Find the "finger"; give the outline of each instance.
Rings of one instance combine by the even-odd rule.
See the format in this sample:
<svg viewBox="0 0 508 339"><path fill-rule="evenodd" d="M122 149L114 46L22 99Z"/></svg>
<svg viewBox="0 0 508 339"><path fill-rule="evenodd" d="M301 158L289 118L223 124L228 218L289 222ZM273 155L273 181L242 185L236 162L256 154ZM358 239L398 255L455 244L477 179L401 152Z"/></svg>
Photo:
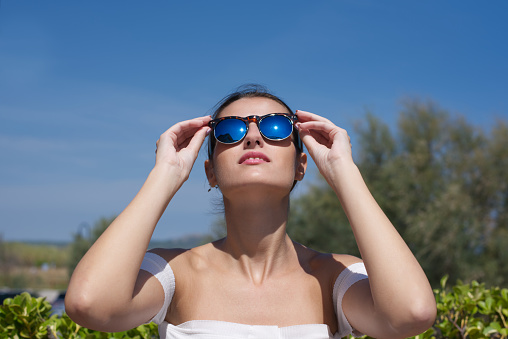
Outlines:
<svg viewBox="0 0 508 339"><path fill-rule="evenodd" d="M296 110L296 115L298 116L298 120L301 122L314 121L320 121L325 122L332 123L331 121L319 115L309 112L300 110Z"/></svg>
<svg viewBox="0 0 508 339"><path fill-rule="evenodd" d="M190 138L201 128L207 125L212 118L208 116L180 122L174 125L162 134L160 140L166 140L168 137L175 146L180 146L185 143L186 140Z"/></svg>
<svg viewBox="0 0 508 339"><path fill-rule="evenodd" d="M333 140L338 136L343 134L347 136L347 131L331 123L325 122L311 121L304 123L298 123L296 127L300 130L308 130L311 136L315 138L317 142L330 148L333 143Z"/></svg>
<svg viewBox="0 0 508 339"><path fill-rule="evenodd" d="M169 128L165 133L173 133L178 136L182 136L186 138L193 135L198 129L202 127L207 125L211 118L210 116L204 116L206 117L201 117L183 121L176 124Z"/></svg>
<svg viewBox="0 0 508 339"><path fill-rule="evenodd" d="M314 153L314 150L318 147L323 146L311 135L310 131L306 130L302 130L300 133L300 137L305 146L308 150L311 155L312 157Z"/></svg>
<svg viewBox="0 0 508 339"><path fill-rule="evenodd" d="M204 126L194 134L194 135L190 140L188 145L187 148L194 152L197 156L197 154L206 137L211 129L210 127L206 126Z"/></svg>
<svg viewBox="0 0 508 339"><path fill-rule="evenodd" d="M298 128L310 130L320 131L320 132L328 134L333 132L335 130L341 130L341 128L329 122L315 121L307 121L309 122L304 122L298 123Z"/></svg>
<svg viewBox="0 0 508 339"><path fill-rule="evenodd" d="M333 139L330 138L329 134L324 133L320 131L308 130L301 130L303 131L299 133L303 132L307 134L317 142L315 145L322 145L330 149L333 143ZM302 142L303 138L301 134Z"/></svg>
<svg viewBox="0 0 508 339"><path fill-rule="evenodd" d="M329 135L327 134L322 134L321 132L317 131L310 130L310 133L311 135L317 142L330 148L333 142Z"/></svg>
<svg viewBox="0 0 508 339"><path fill-rule="evenodd" d="M320 139L329 139L329 132L322 130L318 129L304 128L307 127L311 127L311 125L307 123L304 125L301 124L303 123L299 123L298 122L297 127L300 130L298 131L306 130L314 137Z"/></svg>
<svg viewBox="0 0 508 339"><path fill-rule="evenodd" d="M185 148L189 145L190 141L194 135L192 135L190 136L185 138L179 137L175 146L176 151L178 152Z"/></svg>

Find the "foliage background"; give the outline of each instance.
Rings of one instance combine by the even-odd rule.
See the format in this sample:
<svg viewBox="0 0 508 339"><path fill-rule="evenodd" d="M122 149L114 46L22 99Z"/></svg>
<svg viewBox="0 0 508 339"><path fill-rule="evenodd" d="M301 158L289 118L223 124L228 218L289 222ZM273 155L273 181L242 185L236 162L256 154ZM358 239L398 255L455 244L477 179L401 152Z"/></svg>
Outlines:
<svg viewBox="0 0 508 339"><path fill-rule="evenodd" d="M508 290L495 287L489 289L475 281L469 284L458 283L451 288L446 288L447 276L440 280L440 289L435 290L438 312L435 325L425 332L412 338L418 339L431 338L439 339L446 338L467 338L471 339L482 338L500 339L508 337ZM90 330L75 324L65 313L61 316L51 314L51 305L42 298L31 297L27 292L10 299L6 299L0 309L0 339L7 338L84 338L88 339L99 338L129 338L146 339L159 338L157 325L152 323L139 326L131 330L117 333L107 333ZM371 338L367 336L363 338Z"/></svg>
<svg viewBox="0 0 508 339"><path fill-rule="evenodd" d="M452 115L432 102L408 100L399 115L397 128L394 132L385 124L370 113L356 125L357 142L354 146L355 160L373 195L411 249L424 269L433 286L438 286L441 277L448 274L453 282L459 279L466 281L478 280L490 285L506 286L508 282L508 155L508 124L501 119L488 131L470 124L460 115ZM321 176L309 188L309 192L292 201L288 231L293 239L315 249L327 252L359 254L349 223L333 191Z"/></svg>
<svg viewBox="0 0 508 339"><path fill-rule="evenodd" d="M373 195L406 241L426 272L435 290L438 307L438 317L433 328L416 338L507 338L508 289L502 287L508 283L508 212L508 124L501 119L487 131L472 125L459 115L452 115L434 103L411 100L406 102L394 131L370 113L356 125L357 141L354 147L355 159ZM292 200L288 231L294 240L321 251L359 255L350 226L337 198L323 178L317 177L304 193ZM21 283L7 273L17 266L30 265L37 267L49 262L56 268L64 267L70 274L81 257L113 220L115 216L99 219L90 231L90 235L76 234L73 243L67 246L38 246L0 242L1 284ZM49 326L62 333L74 333L75 337L104 338L111 336L82 329L65 316L61 318L40 316L41 310L45 312L51 307L39 299L35 301L26 296L14 302L32 309L35 315L7 316L7 311L18 312L20 308L14 305L2 307L4 327L16 318L26 326L46 324L38 329L47 335ZM154 327L133 329L137 332L115 334L117 339L129 335L143 338L153 336ZM213 233L205 240L212 240L224 235L224 222L219 218L214 222ZM450 289L445 288L447 278L458 283ZM193 247L200 239L191 239L186 245ZM168 246L180 246L173 243ZM24 281L25 285L33 283Z"/></svg>

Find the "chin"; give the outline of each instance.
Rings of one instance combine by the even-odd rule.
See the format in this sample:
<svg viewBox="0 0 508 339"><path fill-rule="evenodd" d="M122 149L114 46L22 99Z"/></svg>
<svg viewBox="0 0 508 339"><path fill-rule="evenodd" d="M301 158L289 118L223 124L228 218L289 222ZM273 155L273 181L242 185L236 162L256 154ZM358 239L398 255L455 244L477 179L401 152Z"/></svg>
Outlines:
<svg viewBox="0 0 508 339"><path fill-rule="evenodd" d="M223 195L228 197L234 195L236 199L240 198L240 199L250 196L260 194L264 195L277 196L283 197L288 196L291 191L294 182L288 183L280 183L269 182L266 180L253 180L246 182L245 181L240 184L228 185L225 187L220 186L222 191ZM242 194L239 198L237 194Z"/></svg>

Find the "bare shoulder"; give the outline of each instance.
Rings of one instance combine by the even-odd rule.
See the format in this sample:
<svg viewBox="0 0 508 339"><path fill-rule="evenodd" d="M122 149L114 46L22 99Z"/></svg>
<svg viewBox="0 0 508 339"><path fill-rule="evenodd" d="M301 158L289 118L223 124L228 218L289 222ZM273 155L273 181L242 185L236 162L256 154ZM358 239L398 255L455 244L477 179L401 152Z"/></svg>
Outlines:
<svg viewBox="0 0 508 339"><path fill-rule="evenodd" d="M158 255L163 258L168 262L170 262L179 256L183 254L188 251L188 249L174 248L169 249L161 248L155 248L148 251L149 253L153 253Z"/></svg>
<svg viewBox="0 0 508 339"><path fill-rule="evenodd" d="M309 248L299 244L295 244L296 246L302 261L308 263L310 268L314 271L319 271L329 275L330 279L335 280L344 269L351 265L362 261L361 259L355 256L344 254L337 254L320 252Z"/></svg>
<svg viewBox="0 0 508 339"><path fill-rule="evenodd" d="M148 252L154 253L160 256L166 260L170 264L172 268L179 267L185 267L188 269L196 269L205 268L213 251L213 245L210 243L193 248L189 249L175 248L170 249L158 248L152 249Z"/></svg>
<svg viewBox="0 0 508 339"><path fill-rule="evenodd" d="M356 263L363 262L362 259L359 258L355 256L344 254L331 254L331 261L340 264L345 267L347 267Z"/></svg>

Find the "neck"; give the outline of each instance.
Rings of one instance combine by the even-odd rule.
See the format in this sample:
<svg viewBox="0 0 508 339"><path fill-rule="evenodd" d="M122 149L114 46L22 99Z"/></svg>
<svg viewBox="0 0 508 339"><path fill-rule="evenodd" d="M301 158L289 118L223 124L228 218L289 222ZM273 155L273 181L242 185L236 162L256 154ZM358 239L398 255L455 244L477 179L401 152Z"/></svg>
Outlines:
<svg viewBox="0 0 508 339"><path fill-rule="evenodd" d="M265 194L262 198L256 199L252 196L247 199L224 200L227 229L227 236L222 243L222 249L232 257L240 266L243 272L255 283L260 284L273 272L288 266L288 260L294 257L294 247L286 232L286 226L288 217L289 195L277 201L267 199Z"/></svg>

